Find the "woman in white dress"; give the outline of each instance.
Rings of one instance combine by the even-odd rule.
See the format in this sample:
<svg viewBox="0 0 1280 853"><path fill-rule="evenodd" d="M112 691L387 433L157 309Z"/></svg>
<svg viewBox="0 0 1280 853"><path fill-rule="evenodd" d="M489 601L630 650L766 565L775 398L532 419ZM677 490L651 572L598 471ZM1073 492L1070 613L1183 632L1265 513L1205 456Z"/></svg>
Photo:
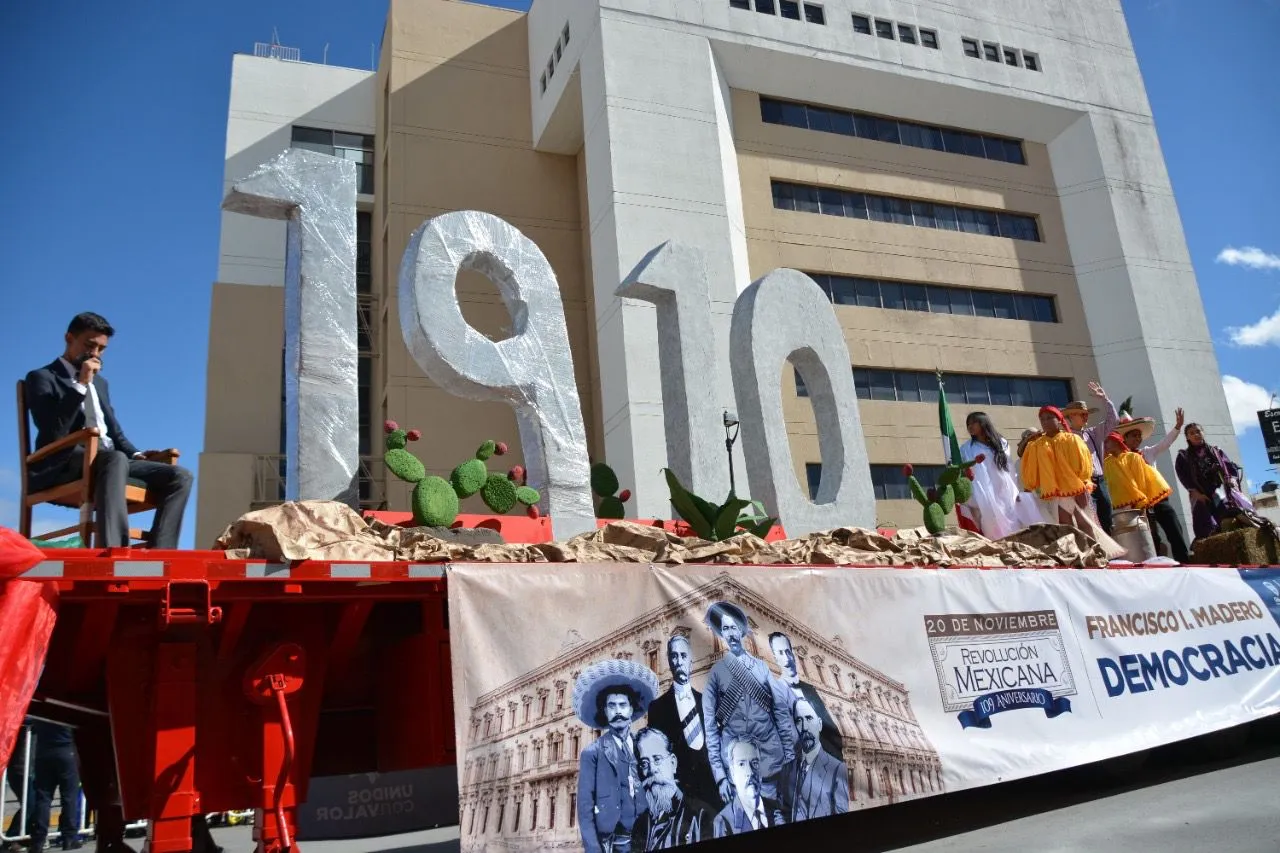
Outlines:
<svg viewBox="0 0 1280 853"><path fill-rule="evenodd" d="M1015 473L1008 443L1000 434L988 415L982 412L971 412L966 419L966 426L971 438L960 447L963 461L973 460L982 455L983 461L973 465L973 493L969 502L957 508L963 527L979 532L990 540L1001 539L1029 526L1046 522L1034 496L1021 492Z"/></svg>

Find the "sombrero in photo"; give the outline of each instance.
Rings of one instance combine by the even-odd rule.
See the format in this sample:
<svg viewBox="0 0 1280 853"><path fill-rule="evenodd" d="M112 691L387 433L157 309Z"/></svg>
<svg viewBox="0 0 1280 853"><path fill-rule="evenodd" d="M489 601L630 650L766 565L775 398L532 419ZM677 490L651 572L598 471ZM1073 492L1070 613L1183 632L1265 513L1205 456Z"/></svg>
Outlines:
<svg viewBox="0 0 1280 853"><path fill-rule="evenodd" d="M579 676L574 685L572 700L574 712L582 723L592 729L608 729L608 721L601 719L602 696L612 692L627 692L632 694L633 710L633 721L643 716L659 691L658 679L649 668L639 663L627 660L611 659L590 664Z"/></svg>
<svg viewBox="0 0 1280 853"><path fill-rule="evenodd" d="M721 627L723 616L730 616L740 627L744 638L751 633L750 625L744 611L738 606L726 601L717 601L710 606L705 617L705 622L715 635L722 638Z"/></svg>
<svg viewBox="0 0 1280 853"><path fill-rule="evenodd" d="M1155 423L1153 419L1148 417L1134 418L1124 414L1120 419L1114 432L1124 436L1137 429L1141 432L1141 441L1145 442L1150 439L1155 430Z"/></svg>
<svg viewBox="0 0 1280 853"><path fill-rule="evenodd" d="M1061 409L1062 413L1066 416L1075 413L1083 414L1087 417L1094 414L1099 410L1095 407L1091 407L1084 401L1077 400L1069 403Z"/></svg>

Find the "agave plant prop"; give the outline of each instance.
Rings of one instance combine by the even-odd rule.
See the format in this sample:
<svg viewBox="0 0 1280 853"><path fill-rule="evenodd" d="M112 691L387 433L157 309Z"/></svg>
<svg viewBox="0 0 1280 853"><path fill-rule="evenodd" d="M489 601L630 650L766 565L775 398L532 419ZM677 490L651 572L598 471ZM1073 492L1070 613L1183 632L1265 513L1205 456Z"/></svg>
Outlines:
<svg viewBox="0 0 1280 853"><path fill-rule="evenodd" d="M744 510L759 508L758 504L738 498L731 491L724 504L715 504L697 496L685 489L672 470L663 468L669 488L671 503L680 516L700 538L710 541L721 541L745 531L763 539L776 522L775 518L744 514Z"/></svg>

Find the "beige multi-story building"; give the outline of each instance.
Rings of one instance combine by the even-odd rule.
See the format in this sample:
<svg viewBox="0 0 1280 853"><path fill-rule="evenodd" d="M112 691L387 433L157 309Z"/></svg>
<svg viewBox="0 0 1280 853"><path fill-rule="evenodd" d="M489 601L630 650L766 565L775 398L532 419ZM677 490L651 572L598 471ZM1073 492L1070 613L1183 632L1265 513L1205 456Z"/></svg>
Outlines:
<svg viewBox="0 0 1280 853"><path fill-rule="evenodd" d="M610 462L635 494L628 515L647 518L671 513L659 472L666 453L653 306L615 296L617 285L658 244L676 238L706 253L721 405L734 409L728 370L728 320L734 299L751 281L780 266L810 272L828 293L849 345L882 525L918 525L900 467L911 461L926 480L941 461L934 370L943 369L957 423L971 410L985 410L1014 442L1042 405L1082 398L1093 378L1167 427L1176 406L1190 403L1214 441L1233 451L1234 439L1200 295L1121 8L1101 0L1043 6L1008 0L958 6L897 0L699 0L535 0L528 15L454 0L391 0L377 74L257 57L236 57L228 131L227 182L293 143L357 158L373 176L372 194L361 195L361 407L362 499L406 509L408 491L377 464L378 424L387 417L427 433L418 449L433 473L446 473L490 436L518 445L513 413L503 405L455 399L426 379L402 343L395 277L411 233L428 217L462 208L488 211L514 224L542 249L559 279L591 455ZM281 499L280 378L283 228L224 213L222 261L212 301L206 440L200 471L198 537L202 546L242 511ZM779 366L796 476L815 486L822 467L811 410L789 366ZM492 283L464 272L456 286L467 320L494 340L505 336L511 320Z"/></svg>

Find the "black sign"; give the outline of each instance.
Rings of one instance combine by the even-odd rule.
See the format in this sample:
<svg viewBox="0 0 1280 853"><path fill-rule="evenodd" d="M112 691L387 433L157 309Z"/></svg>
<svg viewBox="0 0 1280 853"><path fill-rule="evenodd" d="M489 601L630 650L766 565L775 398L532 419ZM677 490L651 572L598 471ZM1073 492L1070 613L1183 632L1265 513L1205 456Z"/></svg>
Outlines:
<svg viewBox="0 0 1280 853"><path fill-rule="evenodd" d="M1258 412L1258 416L1264 442L1267 449L1269 462L1273 464L1280 464L1280 409L1272 409Z"/></svg>
<svg viewBox="0 0 1280 853"><path fill-rule="evenodd" d="M457 825L459 817L456 767L451 765L404 771L311 778L306 802L298 806L298 835L307 840L357 838L411 832L439 826Z"/></svg>

